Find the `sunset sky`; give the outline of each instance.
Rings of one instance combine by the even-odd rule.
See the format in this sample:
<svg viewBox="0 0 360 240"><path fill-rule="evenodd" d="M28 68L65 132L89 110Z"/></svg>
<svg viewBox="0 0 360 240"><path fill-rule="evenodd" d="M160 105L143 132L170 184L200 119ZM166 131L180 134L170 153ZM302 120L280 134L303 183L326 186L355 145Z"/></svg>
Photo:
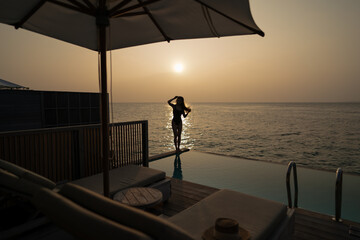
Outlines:
<svg viewBox="0 0 360 240"><path fill-rule="evenodd" d="M251 10L256 23L265 33L265 37L254 35L208 39L172 41L111 51L112 66L108 73L112 72L112 89L114 102L164 102L176 95L183 95L188 102L321 102L360 101L360 0L317 0L313 1L293 0L250 0ZM16 30L12 27L0 23L0 78L36 90L99 92L98 71L98 58L96 52L24 30Z"/></svg>

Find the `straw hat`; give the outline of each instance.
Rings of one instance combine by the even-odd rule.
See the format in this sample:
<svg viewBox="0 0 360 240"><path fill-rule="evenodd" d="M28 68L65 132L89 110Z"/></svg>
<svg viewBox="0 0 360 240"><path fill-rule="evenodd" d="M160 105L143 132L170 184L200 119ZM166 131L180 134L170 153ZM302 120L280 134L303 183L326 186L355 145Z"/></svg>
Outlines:
<svg viewBox="0 0 360 240"><path fill-rule="evenodd" d="M218 218L217 220L216 218L215 226L213 226L206 230L203 234L202 239L205 240L247 240L251 237L248 231L240 227L238 222L236 220L228 218Z"/></svg>

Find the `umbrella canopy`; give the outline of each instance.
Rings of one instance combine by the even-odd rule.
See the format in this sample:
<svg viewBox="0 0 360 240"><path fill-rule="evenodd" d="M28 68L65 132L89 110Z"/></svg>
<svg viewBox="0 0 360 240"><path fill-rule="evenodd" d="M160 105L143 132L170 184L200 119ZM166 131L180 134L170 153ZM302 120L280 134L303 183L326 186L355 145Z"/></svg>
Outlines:
<svg viewBox="0 0 360 240"><path fill-rule="evenodd" d="M12 25L16 28L22 28L99 52L100 56L100 71L101 93L102 151L104 178L104 195L108 197L109 191L109 117L107 91L106 50L111 50L163 41L176 40L254 34L265 36L253 19L250 11L249 0L0 0L0 23Z"/></svg>
<svg viewBox="0 0 360 240"><path fill-rule="evenodd" d="M108 29L107 50L110 50L156 42L183 39L202 38L251 34L258 34L263 36L264 34L255 23L251 14L248 0L132 0L107 0L102 7L99 0L0 0L0 22L12 25L18 28L22 28L61 40L93 50L99 50L98 23L109 24Z"/></svg>

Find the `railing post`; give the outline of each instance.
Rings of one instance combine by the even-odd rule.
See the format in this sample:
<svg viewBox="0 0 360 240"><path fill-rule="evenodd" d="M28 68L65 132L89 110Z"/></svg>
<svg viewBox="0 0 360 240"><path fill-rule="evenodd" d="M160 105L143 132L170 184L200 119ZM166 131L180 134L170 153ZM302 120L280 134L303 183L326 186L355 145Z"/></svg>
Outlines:
<svg viewBox="0 0 360 240"><path fill-rule="evenodd" d="M84 140L83 136L85 131L81 128L76 128L74 129L70 131L71 137L71 141L72 147L71 145L72 151L71 150L72 162L72 180L78 179L85 176L84 153Z"/></svg>
<svg viewBox="0 0 360 240"><path fill-rule="evenodd" d="M79 160L78 158L79 164L79 178L81 178L85 176L85 151L84 134L84 128L80 128L76 131L78 132L79 150Z"/></svg>
<svg viewBox="0 0 360 240"><path fill-rule="evenodd" d="M293 168L294 185L295 191L294 202L294 208L297 208L298 206L298 187L297 176L296 163L292 161L288 164L288 167L286 177L286 182L288 201L288 207L291 208L293 207L292 204L291 194L290 181L290 177L291 171Z"/></svg>
<svg viewBox="0 0 360 240"><path fill-rule="evenodd" d="M101 172L100 147L99 148L100 139L100 124L93 124L78 126L28 130L5 132L0 132L0 158L13 162L26 168L32 168L36 166L33 170L40 174L55 180L60 176L59 180L65 180L65 175L68 180L73 180ZM111 132L110 136L114 145L111 146L112 153L117 155L112 155L118 162L114 165L121 166L131 164L141 164L148 167L149 154L148 135L148 121L136 121L132 122L119 123L111 125ZM72 170L68 173L63 176L63 171L56 175L55 171L63 170L64 165L58 165L70 159L71 159L70 166ZM68 145L70 153L64 152L64 148ZM33 152L37 157L28 159L32 155L29 151ZM35 138L35 140L30 140L29 136L40 136ZM136 159L130 157L136 154ZM115 126L120 128L115 131ZM40 161L35 164L36 159ZM122 129L126 125L126 130ZM65 137L68 133L70 137ZM57 165L52 165L54 161ZM132 144L131 148L128 144ZM130 156L123 156L125 154Z"/></svg>
<svg viewBox="0 0 360 240"><path fill-rule="evenodd" d="M143 123L142 121L142 143L143 161L143 165L144 167L148 167L149 165L148 161L149 157L149 153L148 138L148 121L144 121Z"/></svg>
<svg viewBox="0 0 360 240"><path fill-rule="evenodd" d="M343 172L341 168L338 168L336 172L336 176L335 195L335 216L333 219L334 221L341 222L341 217L342 199L342 186L343 176Z"/></svg>

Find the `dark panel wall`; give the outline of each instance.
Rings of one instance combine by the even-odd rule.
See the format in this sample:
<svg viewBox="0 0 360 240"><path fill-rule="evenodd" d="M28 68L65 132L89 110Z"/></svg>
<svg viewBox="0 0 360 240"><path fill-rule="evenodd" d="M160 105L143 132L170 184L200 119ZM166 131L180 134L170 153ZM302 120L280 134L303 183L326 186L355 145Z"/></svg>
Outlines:
<svg viewBox="0 0 360 240"><path fill-rule="evenodd" d="M9 131L25 129L34 129L42 127L42 117L41 96L41 92L35 92L23 90L0 90L0 131Z"/></svg>
<svg viewBox="0 0 360 240"><path fill-rule="evenodd" d="M100 114L99 94L97 93L60 92L50 91L13 90L0 90L0 132L8 131L54 127L79 125L88 124L95 124L100 122L99 112Z"/></svg>

